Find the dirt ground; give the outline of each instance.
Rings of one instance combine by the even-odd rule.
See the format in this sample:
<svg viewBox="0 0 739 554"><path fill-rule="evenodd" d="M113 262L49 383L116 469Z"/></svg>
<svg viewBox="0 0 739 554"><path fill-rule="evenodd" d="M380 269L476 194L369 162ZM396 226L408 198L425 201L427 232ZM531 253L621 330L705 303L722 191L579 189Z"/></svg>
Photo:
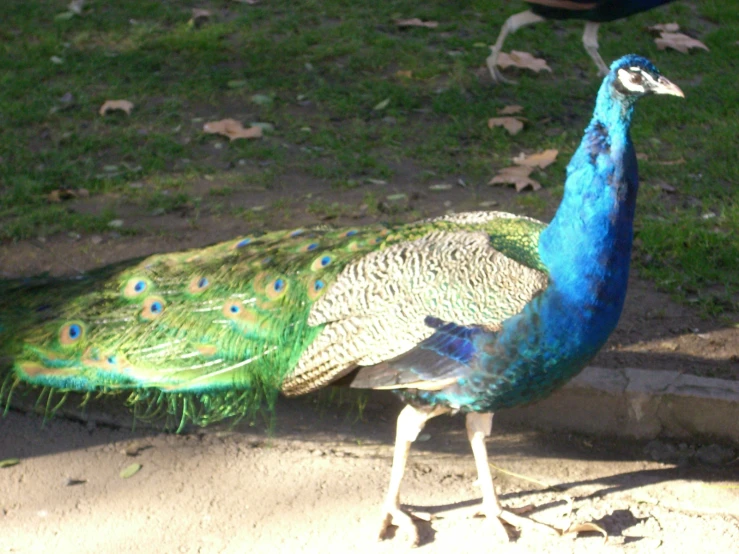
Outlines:
<svg viewBox="0 0 739 554"><path fill-rule="evenodd" d="M407 551L403 536L377 543L378 513L388 480L397 405L381 394L382 401L371 400L360 421L343 406L319 405L304 399L279 403L274 430L241 424L232 429L210 428L181 435L56 419L42 425L38 416L12 411L0 422L0 458L19 457L21 463L0 470L0 552L25 553L197 553L374 553ZM492 464L510 473L495 471L495 482L505 506L536 505L531 517L562 529L581 522L595 522L610 534L606 542L598 532L560 538L508 529L514 542L504 546L495 542L483 519L473 517L480 502L475 469L460 416L433 419L414 446L402 490L402 501L416 511L431 514L431 522L418 522L422 540L419 553L477 552L558 554L576 552L668 552L725 553L735 551L739 540L739 466L735 460L716 467L692 460L680 465L652 461L644 444L548 433L544 435L498 423L488 444ZM134 462L142 466L131 478L121 478L120 472Z"/></svg>
<svg viewBox="0 0 739 554"><path fill-rule="evenodd" d="M148 428L78 422L59 417L43 425L38 416L11 410L0 422L0 459L20 458L20 464L0 469L0 553L142 553L146 552L253 553L403 552L408 548L402 537L377 543L378 513L389 475L397 407L388 393L371 402L360 421L344 407L314 405L310 398L280 403L272 430L243 423L234 428L216 427L176 436ZM532 552L556 554L574 552L731 552L739 542L739 464L735 459L711 467L690 456L678 464L653 461L653 449L641 444L560 434L540 434L506 425L503 412L488 446L492 464L522 477L496 472L496 484L506 505L535 504L534 518L564 529L574 522L596 522L610 534L606 544L598 533L557 539L510 530L515 541L506 546L496 544L483 519L471 518L481 501L473 462L461 417L434 419L414 448L404 483L402 500L416 511L432 513L431 523L419 522L422 540L419 552ZM651 285L633 277L622 323L593 365L679 371L729 379L739 379L739 328L702 318L691 307L675 303ZM196 222L188 213L149 215L120 201L124 227L144 230L135 236L111 232L87 236L69 234L0 245L0 277L20 277L46 272L66 276L110 263L164 251L203 246L253 231L253 226L238 218L210 215L205 204ZM448 209L480 209L481 197L463 188L433 196L409 185L382 193L406 192L421 216L439 215ZM335 225L359 225L373 221L361 208L361 191L332 192L332 198L359 210L331 221ZM279 228L325 223L320 217L295 209L269 218L268 227ZM70 203L70 209L99 211L108 199L97 198ZM269 204L275 195L289 196L290 190L282 189L250 196L249 204ZM498 191L493 209L516 212L507 191ZM126 480L119 473L134 462L143 465L140 471ZM693 451L701 445L671 444L672 451Z"/></svg>

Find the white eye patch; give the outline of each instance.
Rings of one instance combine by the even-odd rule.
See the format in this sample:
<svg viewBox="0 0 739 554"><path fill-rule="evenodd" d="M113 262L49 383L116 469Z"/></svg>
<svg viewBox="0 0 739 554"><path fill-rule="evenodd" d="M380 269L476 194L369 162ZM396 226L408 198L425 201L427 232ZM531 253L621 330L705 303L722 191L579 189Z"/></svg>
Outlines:
<svg viewBox="0 0 739 554"><path fill-rule="evenodd" d="M633 67L628 70L623 69L619 69L617 75L618 80L626 90L636 93L642 93L649 89L654 88L657 84L656 80L650 75L642 71L641 68Z"/></svg>

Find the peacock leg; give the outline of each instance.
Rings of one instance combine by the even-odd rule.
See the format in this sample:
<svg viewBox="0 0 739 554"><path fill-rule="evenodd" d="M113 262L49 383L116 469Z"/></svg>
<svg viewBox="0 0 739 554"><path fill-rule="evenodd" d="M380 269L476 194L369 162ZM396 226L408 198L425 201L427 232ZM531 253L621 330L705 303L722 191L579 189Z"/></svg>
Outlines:
<svg viewBox="0 0 739 554"><path fill-rule="evenodd" d="M598 32L600 24L595 22L586 22L583 34L583 45L598 69L599 76L604 76L608 74L609 70L599 53Z"/></svg>
<svg viewBox="0 0 739 554"><path fill-rule="evenodd" d="M505 510L501 505L496 494L489 466L485 438L491 435L493 413L468 413L466 417L466 425L468 437L473 453L478 474L478 481L483 497L483 502L481 513L489 521L494 533L501 541L506 542L510 540L503 521L517 528L530 529L541 531L551 534L559 535L557 530L544 524L536 522L516 514L514 509Z"/></svg>
<svg viewBox="0 0 739 554"><path fill-rule="evenodd" d="M522 27L544 21L544 18L535 14L529 10L510 16L505 22L495 43L491 48L491 53L486 60L489 71L494 82L501 83L516 84L516 81L510 80L502 76L497 66L499 56L501 52L505 40L508 34L513 33Z"/></svg>
<svg viewBox="0 0 739 554"><path fill-rule="evenodd" d="M396 525L409 539L413 546L417 546L419 539L418 530L414 524L410 515L402 510L400 506L400 487L409 454L411 443L415 441L428 420L449 410L444 407L416 408L408 404L400 413L397 420L397 428L390 482L382 509L382 521L378 539L382 540L386 538L388 529L392 525Z"/></svg>

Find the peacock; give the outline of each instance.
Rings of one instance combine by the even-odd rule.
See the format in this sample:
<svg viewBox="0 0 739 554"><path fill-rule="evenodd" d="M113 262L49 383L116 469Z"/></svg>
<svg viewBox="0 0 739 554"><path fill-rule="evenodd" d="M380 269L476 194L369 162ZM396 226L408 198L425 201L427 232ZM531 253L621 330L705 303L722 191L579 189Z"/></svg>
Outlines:
<svg viewBox="0 0 739 554"><path fill-rule="evenodd" d="M20 383L37 385L47 390L101 392L132 391L133 399L169 406L181 400L188 417L200 423L247 413L249 408L278 394L297 396L337 383L356 388L394 391L406 404L399 415L390 482L381 513L380 538L395 524L416 544L419 536L410 515L401 509L399 490L410 448L430 417L463 411L482 490L482 510L497 537L508 539L503 523L554 532L551 528L503 508L498 501L488 465L485 438L491 434L493 412L544 398L577 374L596 354L618 322L626 292L637 187L637 163L629 132L635 101L648 94L684 95L645 58L629 55L615 61L599 90L592 119L568 167L564 197L551 224L502 212L463 212L403 225L375 225L345 229L309 228L244 236L198 250L156 255L61 283L41 279L3 285L0 355L14 359L1 393L6 399Z"/></svg>
<svg viewBox="0 0 739 554"><path fill-rule="evenodd" d="M674 0L527 0L530 9L511 16L505 22L487 60L488 68L494 81L500 83L513 83L500 73L497 64L506 37L522 27L552 19L561 20L570 19L585 20L585 24L582 41L585 49L597 67L600 76L605 76L608 72L608 68L599 53L598 32L600 24L620 19L667 4Z"/></svg>

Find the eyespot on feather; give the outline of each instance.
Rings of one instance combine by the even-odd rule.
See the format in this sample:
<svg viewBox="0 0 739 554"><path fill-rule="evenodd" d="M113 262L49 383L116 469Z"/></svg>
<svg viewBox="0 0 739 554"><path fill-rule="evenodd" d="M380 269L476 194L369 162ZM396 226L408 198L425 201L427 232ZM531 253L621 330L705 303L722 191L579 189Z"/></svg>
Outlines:
<svg viewBox="0 0 739 554"><path fill-rule="evenodd" d="M275 300L281 298L286 294L289 287L288 281L282 277L276 277L266 284L265 289L265 293L270 300Z"/></svg>
<svg viewBox="0 0 739 554"><path fill-rule="evenodd" d="M133 277L128 280L124 286L122 292L125 298L131 299L139 297L146 292L151 289L151 285L150 280L139 277Z"/></svg>
<svg viewBox="0 0 739 554"><path fill-rule="evenodd" d="M165 309L166 304L162 298L154 296L149 296L143 302L143 307L140 316L146 320L152 320L161 316Z"/></svg>
<svg viewBox="0 0 739 554"><path fill-rule="evenodd" d="M244 322L252 324L257 323L257 315L252 311L248 309L238 300L228 300L224 305L222 311L225 317L231 320Z"/></svg>
<svg viewBox="0 0 739 554"><path fill-rule="evenodd" d="M231 248L234 249L239 249L244 247L247 246L252 243L253 239L253 237L244 237L240 239L239 239L233 244Z"/></svg>
<svg viewBox="0 0 739 554"><path fill-rule="evenodd" d="M195 276L190 282L188 286L188 292L195 294L200 293L206 290L210 287L211 283L207 277L201 276Z"/></svg>
<svg viewBox="0 0 739 554"><path fill-rule="evenodd" d="M301 246L298 250L298 252L308 252L316 250L320 245L316 242L311 242Z"/></svg>
<svg viewBox="0 0 739 554"><path fill-rule="evenodd" d="M332 262L333 258L329 255L324 255L318 258L317 258L312 262L311 266L311 270L315 272L325 268Z"/></svg>
<svg viewBox="0 0 739 554"><path fill-rule="evenodd" d="M308 284L307 291L307 295L310 300L315 300L321 296L325 292L327 288L326 284L323 280L319 279L313 279Z"/></svg>
<svg viewBox="0 0 739 554"><path fill-rule="evenodd" d="M352 229L347 231L341 235L345 238L351 237L357 235L359 231L355 229Z"/></svg>
<svg viewBox="0 0 739 554"><path fill-rule="evenodd" d="M86 330L83 323L79 321L66 322L60 329L58 337L59 339L59 343L64 346L70 346L79 342L84 336Z"/></svg>

